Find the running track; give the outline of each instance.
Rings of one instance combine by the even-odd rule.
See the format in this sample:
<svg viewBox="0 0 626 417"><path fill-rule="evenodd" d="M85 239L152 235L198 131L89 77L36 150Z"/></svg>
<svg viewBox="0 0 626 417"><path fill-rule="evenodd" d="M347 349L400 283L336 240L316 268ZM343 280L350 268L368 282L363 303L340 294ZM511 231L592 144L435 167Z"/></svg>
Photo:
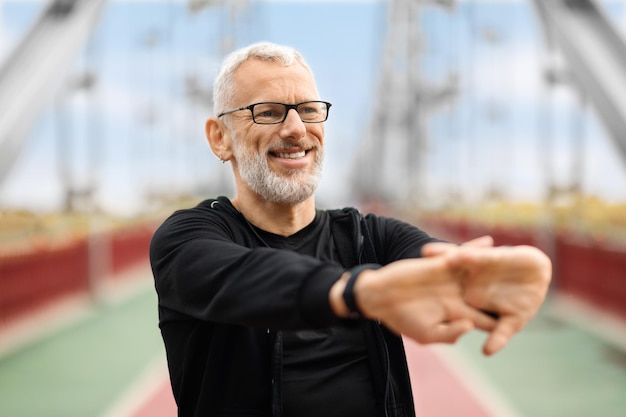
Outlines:
<svg viewBox="0 0 626 417"><path fill-rule="evenodd" d="M487 359L479 353L485 335L479 332L465 335L456 346L420 346L410 341L405 342L414 389L417 417L550 417L566 415L570 417L625 417L626 404L626 327L612 323L607 318L577 304L555 308L564 301L552 298L545 310L499 354ZM128 291L112 291L116 296L95 306L83 303L62 308L57 313L47 310L36 316L23 329L29 332L12 332L0 325L0 415L38 417L176 417L176 410L169 385L164 353L156 322L156 299L149 274L138 269L136 285L128 285ZM589 327L593 332L580 329L583 322L590 323ZM76 408L77 392L80 392L81 408Z"/></svg>
<svg viewBox="0 0 626 417"><path fill-rule="evenodd" d="M500 410L499 414L494 414L493 401L486 402L481 399L475 383L469 383L467 377L462 375L462 369L453 369L452 359L448 358L437 348L420 346L410 341L405 342L409 362L409 366L413 381L413 389L416 407L416 413L418 417L448 417L453 416L476 417L502 417L506 415ZM173 399L166 371L160 373L161 382L145 392L143 400L137 403L135 409L129 409L127 413L121 417L172 417L176 415L176 407Z"/></svg>

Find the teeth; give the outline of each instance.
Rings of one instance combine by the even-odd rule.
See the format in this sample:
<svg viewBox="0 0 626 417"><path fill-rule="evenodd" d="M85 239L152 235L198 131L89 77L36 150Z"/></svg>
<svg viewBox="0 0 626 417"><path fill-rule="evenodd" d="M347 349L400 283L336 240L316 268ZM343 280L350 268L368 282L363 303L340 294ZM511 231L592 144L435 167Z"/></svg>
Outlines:
<svg viewBox="0 0 626 417"><path fill-rule="evenodd" d="M301 152L291 153L277 153L276 155L280 158L294 159L303 158L305 155L305 151L299 151Z"/></svg>

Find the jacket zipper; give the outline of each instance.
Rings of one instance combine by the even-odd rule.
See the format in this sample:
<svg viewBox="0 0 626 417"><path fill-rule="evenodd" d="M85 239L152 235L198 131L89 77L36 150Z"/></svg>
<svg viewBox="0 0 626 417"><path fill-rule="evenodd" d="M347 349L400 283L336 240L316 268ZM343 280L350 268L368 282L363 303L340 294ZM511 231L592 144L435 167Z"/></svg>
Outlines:
<svg viewBox="0 0 626 417"><path fill-rule="evenodd" d="M282 380L282 367L283 333L280 331L276 331L273 335L272 358L272 362L271 366L272 370L271 380L272 386L272 417L282 417L282 394L281 390ZM268 334L273 334L268 328Z"/></svg>
<svg viewBox="0 0 626 417"><path fill-rule="evenodd" d="M374 325L376 332L376 339L379 344L379 348L381 352L384 369L385 381L384 399L383 400L385 417L390 417L389 412L390 407L395 417L395 396L391 380L389 351L381 328L381 324L378 320Z"/></svg>

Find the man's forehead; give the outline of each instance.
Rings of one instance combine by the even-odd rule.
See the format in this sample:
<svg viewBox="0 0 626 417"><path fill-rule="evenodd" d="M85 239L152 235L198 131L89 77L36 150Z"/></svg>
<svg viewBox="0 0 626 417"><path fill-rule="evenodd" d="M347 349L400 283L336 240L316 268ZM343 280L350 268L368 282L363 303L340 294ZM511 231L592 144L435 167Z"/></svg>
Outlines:
<svg viewBox="0 0 626 417"><path fill-rule="evenodd" d="M241 64L234 74L235 87L237 91L237 95L245 95L259 93L263 90L284 89L296 89L308 94L317 92L317 89L313 77L309 70L299 61L295 61L288 66L278 62L252 58Z"/></svg>

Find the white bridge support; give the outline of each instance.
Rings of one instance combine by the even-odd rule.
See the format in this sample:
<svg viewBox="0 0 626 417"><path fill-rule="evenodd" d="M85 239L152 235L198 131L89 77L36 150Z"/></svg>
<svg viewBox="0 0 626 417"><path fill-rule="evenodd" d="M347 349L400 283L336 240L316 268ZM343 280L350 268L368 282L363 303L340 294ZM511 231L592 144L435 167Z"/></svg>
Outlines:
<svg viewBox="0 0 626 417"><path fill-rule="evenodd" d="M55 90L72 64L76 55L85 44L96 24L105 0L52 0L45 8L30 30L6 58L0 70L0 184L4 180L18 156L31 128L44 106L51 98Z"/></svg>
<svg viewBox="0 0 626 417"><path fill-rule="evenodd" d="M456 74L451 74L442 82L436 83L422 78L420 67L425 40L421 32L420 15L422 6L431 5L453 9L456 0L393 0L388 2L388 18L375 107L372 111L371 126L358 155L352 178L353 192L357 198L365 200L372 198L404 204L418 204L424 190L424 158L428 144L427 132L424 126L426 115L442 105L454 99L457 93Z"/></svg>
<svg viewBox="0 0 626 417"><path fill-rule="evenodd" d="M576 85L593 106L611 138L619 150L622 158L626 163L626 44L620 33L615 29L593 0L533 0L545 30L549 46L558 49L562 54L568 65L569 72Z"/></svg>

